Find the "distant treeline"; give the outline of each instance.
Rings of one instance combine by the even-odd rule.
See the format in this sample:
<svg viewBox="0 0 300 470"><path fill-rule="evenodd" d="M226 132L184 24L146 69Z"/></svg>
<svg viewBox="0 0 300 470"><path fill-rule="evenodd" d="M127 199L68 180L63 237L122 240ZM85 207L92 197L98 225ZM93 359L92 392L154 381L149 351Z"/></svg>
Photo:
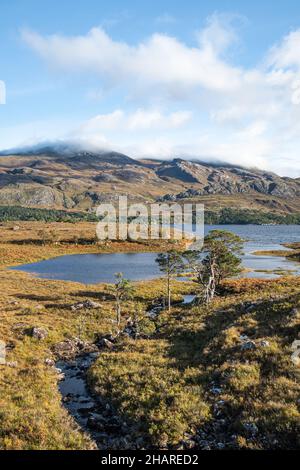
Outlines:
<svg viewBox="0 0 300 470"><path fill-rule="evenodd" d="M34 221L57 222L67 222L74 223L80 221L96 221L97 219L95 214L80 212L69 212L62 210L49 209L29 208L18 206L0 206L0 222L11 221Z"/></svg>
<svg viewBox="0 0 300 470"><path fill-rule="evenodd" d="M218 212L210 211L205 211L205 223L210 225L235 224L300 224L300 213L283 215L272 213L267 213L257 210L237 209L225 208ZM70 212L62 210L49 209L29 208L18 206L0 206L0 222L11 221L34 221L57 222L65 222L74 223L80 221L86 221L95 222L98 220L95 213L75 212Z"/></svg>
<svg viewBox="0 0 300 470"><path fill-rule="evenodd" d="M268 213L257 210L239 209L224 208L218 212L208 211L205 212L205 223L210 225L235 224L256 224L260 225L265 224L287 224L285 225L300 224L300 213L292 214L281 215L274 213Z"/></svg>

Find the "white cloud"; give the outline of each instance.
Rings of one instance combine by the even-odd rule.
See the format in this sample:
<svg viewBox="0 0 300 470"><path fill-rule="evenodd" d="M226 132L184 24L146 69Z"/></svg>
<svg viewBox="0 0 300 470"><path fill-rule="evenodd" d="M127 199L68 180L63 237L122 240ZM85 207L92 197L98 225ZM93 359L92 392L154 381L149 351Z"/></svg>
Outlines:
<svg viewBox="0 0 300 470"><path fill-rule="evenodd" d="M300 41L300 30L296 30L291 32L278 44L272 48L270 52L268 61L270 65L278 69L287 68L293 67L300 68L300 51L299 47Z"/></svg>
<svg viewBox="0 0 300 470"><path fill-rule="evenodd" d="M0 81L0 105L5 104L6 102L6 89L5 82L1 80Z"/></svg>
<svg viewBox="0 0 300 470"><path fill-rule="evenodd" d="M42 57L54 65L67 70L78 70L97 73L104 79L123 84L125 80L134 80L133 84L154 85L189 87L196 87L201 86L213 90L232 90L240 85L241 74L240 70L227 64L218 57L218 52L223 51L233 39L233 35L223 28L216 19L212 19L205 30L198 35L199 43L194 46L188 46L173 37L157 33L135 46L130 45L124 42L115 41L101 28L94 28L85 36L70 37L55 35L44 37L37 33L27 30L22 33L23 40Z"/></svg>
<svg viewBox="0 0 300 470"><path fill-rule="evenodd" d="M202 30L197 32L195 44L189 45L174 37L156 33L135 45L115 40L100 28L94 28L85 35L70 37L59 35L45 36L29 31L23 31L23 39L36 53L52 65L66 71L91 74L99 78L99 88L107 91L107 86L123 90L125 100L131 98L136 105L137 110L118 109L106 114L101 114L84 123L80 128L81 138L130 152L137 156L141 155L170 157L177 156L197 156L201 158L217 158L247 165L255 165L296 176L300 174L300 29L290 33L264 54L259 63L252 66L234 65L229 58L228 49L239 41L239 37L228 18L218 15L213 15ZM100 98L105 99L105 92Z"/></svg>
<svg viewBox="0 0 300 470"><path fill-rule="evenodd" d="M133 132L143 130L143 131L156 129L174 129L184 126L191 118L191 113L187 111L181 111L165 114L158 110L151 110L139 109L131 113L127 113L122 110L116 110L111 113L98 115L85 122L81 127L81 132L86 133L92 133L106 131L131 131Z"/></svg>
<svg viewBox="0 0 300 470"><path fill-rule="evenodd" d="M198 39L200 47L203 49L209 49L213 51L217 54L221 53L225 51L234 43L238 42L238 37L232 25L233 16L222 15L218 14L214 14L208 18L207 21L206 27L196 35Z"/></svg>

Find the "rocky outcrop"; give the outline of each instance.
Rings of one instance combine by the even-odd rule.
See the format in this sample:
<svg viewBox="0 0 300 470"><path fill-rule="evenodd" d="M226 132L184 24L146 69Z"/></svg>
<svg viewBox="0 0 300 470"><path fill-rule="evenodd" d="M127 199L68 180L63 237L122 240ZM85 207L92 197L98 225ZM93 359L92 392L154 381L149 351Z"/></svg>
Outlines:
<svg viewBox="0 0 300 470"><path fill-rule="evenodd" d="M170 161L136 160L117 152L91 152L60 146L34 149L12 154L6 152L4 157L0 155L0 205L16 205L37 207L77 209L84 210L93 208L101 203L114 201L122 194L135 201L146 201L151 200L176 201L210 195L266 195L275 205L278 200L294 201L298 197L300 207L300 179L282 178L273 173L252 169L239 168L224 164L215 165L196 161L189 161L178 158Z"/></svg>
<svg viewBox="0 0 300 470"><path fill-rule="evenodd" d="M169 176L180 178L183 173L189 175L189 181L201 186L190 188L176 194L166 194L161 200L171 201L197 197L212 194L220 194L229 195L245 193L256 193L269 195L278 197L289 198L300 196L300 186L298 181L287 178L282 178L272 173L263 172L258 170L245 170L237 168L227 167L223 167L215 168L196 163L175 160L166 167L164 171L158 170L158 173L162 173Z"/></svg>
<svg viewBox="0 0 300 470"><path fill-rule="evenodd" d="M74 338L72 339L68 339L59 343L55 344L52 349L54 354L57 359L62 360L69 360L74 358L79 355L84 355L96 352L98 352L98 348L95 344L86 342L78 338Z"/></svg>

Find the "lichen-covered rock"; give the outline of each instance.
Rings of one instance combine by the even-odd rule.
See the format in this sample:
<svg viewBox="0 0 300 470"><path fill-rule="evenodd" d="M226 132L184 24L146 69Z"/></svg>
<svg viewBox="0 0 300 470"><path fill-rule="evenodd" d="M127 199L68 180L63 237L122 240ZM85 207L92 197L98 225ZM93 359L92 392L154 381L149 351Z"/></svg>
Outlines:
<svg viewBox="0 0 300 470"><path fill-rule="evenodd" d="M78 355L81 355L96 352L98 351L98 347L95 344L82 341L78 337L73 339L69 339L56 344L52 347L53 352L57 358L66 360L71 359Z"/></svg>
<svg viewBox="0 0 300 470"><path fill-rule="evenodd" d="M33 327L24 332L29 336L35 338L39 340L43 340L47 338L48 336L48 332L45 328L37 327Z"/></svg>
<svg viewBox="0 0 300 470"><path fill-rule="evenodd" d="M100 308L101 306L100 304L91 300L84 300L86 301L76 303L71 306L71 310L75 311L85 309L93 309Z"/></svg>

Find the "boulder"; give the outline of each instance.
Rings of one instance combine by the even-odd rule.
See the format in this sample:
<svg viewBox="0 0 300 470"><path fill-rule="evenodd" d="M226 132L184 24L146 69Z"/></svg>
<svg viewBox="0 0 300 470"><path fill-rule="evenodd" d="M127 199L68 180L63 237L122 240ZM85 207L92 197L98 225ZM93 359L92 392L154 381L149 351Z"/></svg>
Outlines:
<svg viewBox="0 0 300 470"><path fill-rule="evenodd" d="M63 359L71 359L78 355L82 355L95 352L99 351L95 344L82 341L78 338L73 339L69 339L61 342L54 345L52 350L57 357Z"/></svg>
<svg viewBox="0 0 300 470"><path fill-rule="evenodd" d="M48 334L48 331L44 328L37 327L33 327L24 332L29 336L35 338L39 340L43 340L47 338Z"/></svg>
<svg viewBox="0 0 300 470"><path fill-rule="evenodd" d="M101 306L100 304L91 300L84 300L86 301L76 303L76 304L71 305L71 310L75 311L85 309L93 309L100 308Z"/></svg>
<svg viewBox="0 0 300 470"><path fill-rule="evenodd" d="M44 362L45 364L46 365L50 367L54 367L55 363L52 359L48 358L46 358Z"/></svg>
<svg viewBox="0 0 300 470"><path fill-rule="evenodd" d="M11 362L7 362L4 364L8 367L12 368L16 368L18 365L19 364L15 361Z"/></svg>
<svg viewBox="0 0 300 470"><path fill-rule="evenodd" d="M291 354L291 359L294 365L299 366L300 366L300 340L295 340L292 345L291 349L293 352L292 356Z"/></svg>
<svg viewBox="0 0 300 470"><path fill-rule="evenodd" d="M258 428L255 423L245 423L244 422L243 427L246 432L246 434L252 437L258 434Z"/></svg>
<svg viewBox="0 0 300 470"><path fill-rule="evenodd" d="M254 341L248 341L244 342L241 346L241 351L255 350L257 347Z"/></svg>
<svg viewBox="0 0 300 470"><path fill-rule="evenodd" d="M265 340L261 340L263 341L260 341L259 346L260 346L265 348L270 346L270 345L269 341Z"/></svg>
<svg viewBox="0 0 300 470"><path fill-rule="evenodd" d="M99 345L99 347L101 347L112 350L114 348L114 344L112 342L105 338L104 338L98 343Z"/></svg>

